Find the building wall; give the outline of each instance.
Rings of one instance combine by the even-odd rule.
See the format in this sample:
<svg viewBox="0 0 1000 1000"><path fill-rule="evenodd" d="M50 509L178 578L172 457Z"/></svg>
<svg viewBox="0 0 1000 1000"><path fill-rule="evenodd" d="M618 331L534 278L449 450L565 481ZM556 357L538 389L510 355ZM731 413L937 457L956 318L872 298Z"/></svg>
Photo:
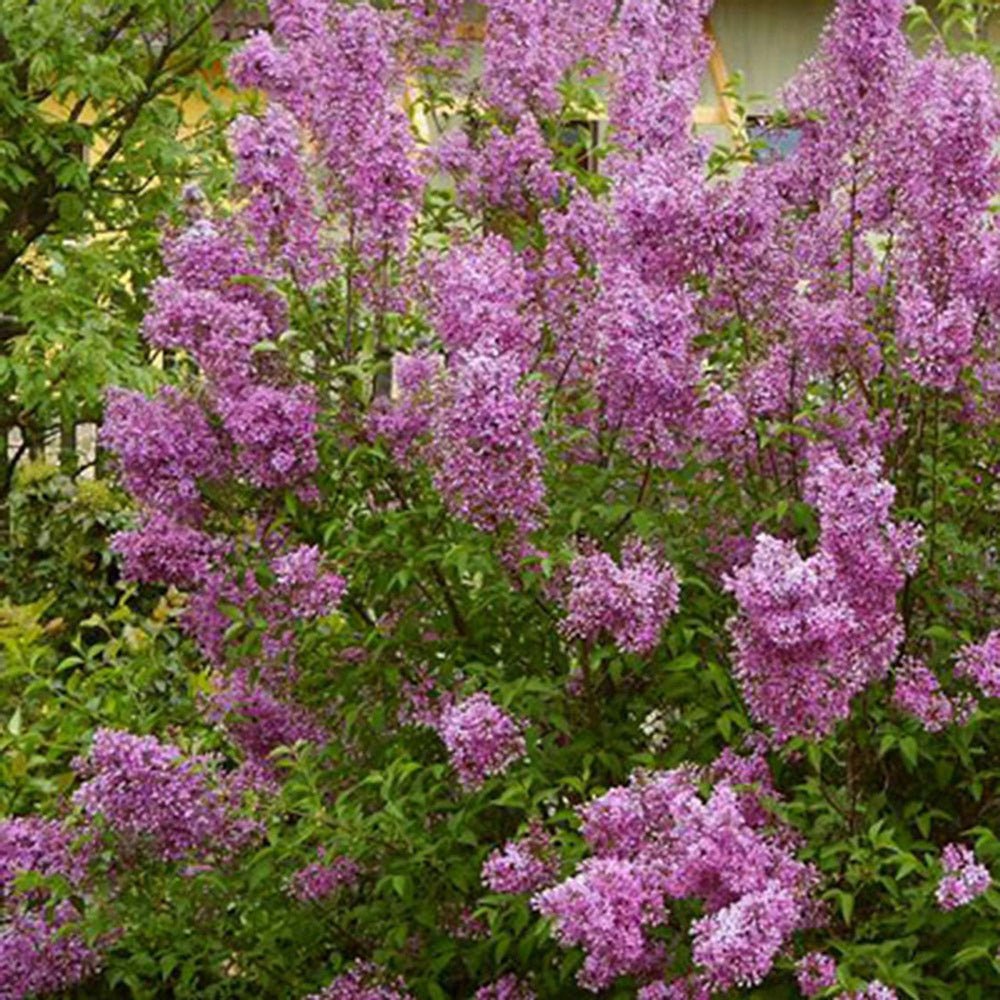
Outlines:
<svg viewBox="0 0 1000 1000"><path fill-rule="evenodd" d="M824 23L833 7L831 0L717 0L711 16L713 26L730 73L741 73L743 77L743 92L746 97L760 96L764 98L763 107L770 106L783 85L792 77L800 64L814 53Z"/></svg>

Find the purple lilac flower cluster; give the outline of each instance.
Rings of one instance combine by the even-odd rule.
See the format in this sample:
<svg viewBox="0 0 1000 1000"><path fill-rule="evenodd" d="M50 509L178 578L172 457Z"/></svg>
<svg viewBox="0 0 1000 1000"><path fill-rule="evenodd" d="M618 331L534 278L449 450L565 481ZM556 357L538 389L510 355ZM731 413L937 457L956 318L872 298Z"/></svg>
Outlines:
<svg viewBox="0 0 1000 1000"><path fill-rule="evenodd" d="M981 642L968 644L960 649L956 659L955 676L971 681L988 698L1000 698L1000 629L992 632Z"/></svg>
<svg viewBox="0 0 1000 1000"><path fill-rule="evenodd" d="M607 39L615 4L610 0L598 0L584 4L568 0L491 0L489 7L489 29L484 48L483 85L490 102L506 115L516 120L529 113L550 114L558 111L563 103L559 88L571 71L600 56Z"/></svg>
<svg viewBox="0 0 1000 1000"><path fill-rule="evenodd" d="M309 996L304 1000L412 1000L402 980L391 978L372 963L358 961L349 970L335 979L330 985L320 992Z"/></svg>
<svg viewBox="0 0 1000 1000"><path fill-rule="evenodd" d="M322 213L348 220L333 253L359 257L370 265L404 248L408 228L415 215L421 184L412 154L413 142L408 121L396 96L402 89L402 76L392 52L393 32L390 22L369 5L309 5L285 2L273 4L276 33L256 32L232 61L230 69L238 85L262 89L273 104L308 138L303 147L312 149L315 162L304 169L321 171L324 178ZM313 208L292 187L296 199L292 216L310 220ZM266 196L266 166L251 166L251 178ZM269 147L257 138L248 150L256 161Z"/></svg>
<svg viewBox="0 0 1000 1000"><path fill-rule="evenodd" d="M538 528L544 509L545 486L542 477L542 453L535 438L542 425L541 395L537 384L524 382L542 333L530 301L527 273L507 240L492 236L456 246L448 255L427 268L429 316L447 353L442 365L420 356L399 366L399 397L393 405L375 410L369 429L386 437L397 457L422 459L432 468L435 484L453 513L484 531L495 532L511 525L520 536Z"/></svg>
<svg viewBox="0 0 1000 1000"><path fill-rule="evenodd" d="M836 1000L898 1000L898 995L896 991L876 979L857 991L845 992L837 995Z"/></svg>
<svg viewBox="0 0 1000 1000"><path fill-rule="evenodd" d="M566 946L582 945L587 956L580 974L581 985L596 991L609 986L619 975L628 974L649 980L662 979L667 964L663 948L648 932L670 920L670 900L699 899L706 914L691 924L693 954L706 983L719 990L761 983L794 931L808 925L814 916L810 895L818 876L810 867L795 860L784 840L748 823L740 806L740 794L727 782L718 782L705 800L699 792L698 771L685 767L674 771L635 775L628 786L613 789L582 809L584 835L594 853L571 879L534 896L533 906L554 921L556 937Z"/></svg>
<svg viewBox="0 0 1000 1000"><path fill-rule="evenodd" d="M523 732L523 724L513 719L492 701L488 694L480 692L446 709L441 716L438 731L461 783L465 788L474 789L482 785L487 778L505 773L511 764L525 756L526 748Z"/></svg>
<svg viewBox="0 0 1000 1000"><path fill-rule="evenodd" d="M296 872L292 877L290 891L292 896L301 902L317 902L325 900L336 894L341 888L354 888L358 883L362 871L355 860L345 855L328 858L321 847L317 852L319 856L318 860L313 862Z"/></svg>
<svg viewBox="0 0 1000 1000"><path fill-rule="evenodd" d="M526 983L511 974L505 976L493 983L482 987L475 994L473 1000L536 1000L536 993Z"/></svg>
<svg viewBox="0 0 1000 1000"><path fill-rule="evenodd" d="M100 953L88 944L82 934L74 931L73 926L81 916L70 901L62 901L50 910L39 909L15 912L0 927L0 997L4 1000L19 1000L69 989L84 981L101 967Z"/></svg>
<svg viewBox="0 0 1000 1000"><path fill-rule="evenodd" d="M100 817L126 858L149 852L165 861L195 858L225 859L260 833L256 823L238 816L239 798L223 776L216 774L211 760L203 756L185 757L177 747L162 743L152 736L138 736L120 731L101 729L96 732L90 752L73 765L84 781L73 794L73 800L89 818Z"/></svg>
<svg viewBox="0 0 1000 1000"><path fill-rule="evenodd" d="M621 651L643 654L649 653L658 645L664 624L678 609L680 588L676 573L654 550L637 538L631 538L623 544L620 565L604 552L583 553L572 562L569 573L570 591L566 603L567 615L562 628L567 636L593 644L603 635L610 637Z"/></svg>
<svg viewBox="0 0 1000 1000"><path fill-rule="evenodd" d="M0 821L0 904L24 897L24 892L14 886L16 877L29 871L44 876L62 876L72 884L81 884L86 873L89 853L85 845L77 845L78 835L61 822L30 816Z"/></svg>
<svg viewBox="0 0 1000 1000"><path fill-rule="evenodd" d="M944 692L936 675L922 662L913 658L905 658L896 669L892 702L900 709L916 718L928 732L939 732L951 724L964 724L975 710L976 702L969 696L951 697Z"/></svg>
<svg viewBox="0 0 1000 1000"><path fill-rule="evenodd" d="M210 698L209 718L222 724L233 745L239 749L244 761L276 781L278 774L271 759L272 752L280 746L291 747L300 741L319 746L325 745L329 734L317 719L290 696L279 697L274 691L274 685L269 686L258 678L255 682L245 668L238 668L229 674L220 676Z"/></svg>
<svg viewBox="0 0 1000 1000"><path fill-rule="evenodd" d="M525 837L510 841L489 856L483 866L481 875L483 883L493 892L515 894L536 892L552 884L557 878L560 866L558 856L554 851L551 838L539 824L534 823Z"/></svg>
<svg viewBox="0 0 1000 1000"><path fill-rule="evenodd" d="M106 446L117 455L124 485L136 499L153 511L171 512L177 520L199 523L205 511L199 482L223 479L230 470L230 461L219 435L200 406L174 388L166 387L152 400L138 393L115 389L108 393L103 434Z"/></svg>
<svg viewBox="0 0 1000 1000"><path fill-rule="evenodd" d="M66 989L84 980L98 970L101 964L100 947L88 944L82 933L73 929L82 915L70 900L52 900L47 888L22 888L16 883L21 876L32 875L59 879L78 895L84 890L92 850L87 838L60 821L31 817L0 820L0 996L6 1000L22 1000L30 996Z"/></svg>
<svg viewBox="0 0 1000 1000"><path fill-rule="evenodd" d="M144 331L153 345L187 351L201 368L207 384L194 394L167 387L151 401L138 394L115 393L110 396L104 435L117 456L125 483L142 506L139 525L113 539L128 578L183 587L190 594L183 624L216 668L225 665L225 636L232 623L223 606L236 606L267 622L261 648L266 661L290 661L298 621L332 614L343 595L346 581L325 567L319 550L275 533L263 539L275 583L268 587L245 564L248 547L227 534L207 531L219 514L212 495L224 483L262 490L265 506L289 489L308 499L316 466L316 402L311 388L289 384L254 353L254 346L280 333L288 320L280 298L266 289L265 265L240 238L237 220L222 226L202 220L168 242L166 256L171 272L156 284ZM244 676L221 677L213 714L226 725L251 770L276 777L263 758L280 743L304 739L321 742L322 731L293 697L290 672L284 682L268 683L264 673L250 692ZM246 184L261 182L262 163L244 164ZM238 156L252 127L245 122L239 129Z"/></svg>
<svg viewBox="0 0 1000 1000"><path fill-rule="evenodd" d="M803 996L811 998L836 985L837 978L836 963L832 957L820 952L810 952L803 956L796 964L796 981Z"/></svg>
<svg viewBox="0 0 1000 1000"><path fill-rule="evenodd" d="M319 242L319 213L309 181L298 123L287 109L279 105L271 105L262 119L244 114L238 117L231 128L230 139L237 166L235 180L250 197L240 213L241 221L263 255L276 246L280 249L275 256L295 278L309 285L323 277L323 258Z"/></svg>
<svg viewBox="0 0 1000 1000"><path fill-rule="evenodd" d="M535 387L522 384L524 364L511 353L496 354L489 350L464 353L456 360L433 420L430 458L436 485L453 513L485 531L496 531L508 523L521 533L527 533L539 526L545 490L542 478L542 456L535 437L541 426L540 396Z"/></svg>
<svg viewBox="0 0 1000 1000"><path fill-rule="evenodd" d="M945 910L952 910L970 903L987 891L992 883L991 875L986 866L977 861L973 850L964 845L952 843L945 846L941 858L944 874L937 886L935 896L938 905Z"/></svg>
<svg viewBox="0 0 1000 1000"><path fill-rule="evenodd" d="M424 726L435 730L447 749L450 761L462 785L470 790L480 787L488 778L505 773L512 764L526 755L523 721L516 720L495 704L487 693L479 692L467 698L459 698L453 690L441 690L431 674L423 669L414 681L405 681L398 716L399 724Z"/></svg>
<svg viewBox="0 0 1000 1000"><path fill-rule="evenodd" d="M902 630L895 599L916 562L919 535L913 526L893 524L890 511L895 489L881 477L875 461L848 465L832 455L819 458L807 479L807 488L820 512L820 538L816 553L803 559L793 542L759 534L751 562L730 574L726 585L736 597L741 612L730 626L736 649L736 672L755 718L773 728L776 739L785 740L793 736L822 737L848 714L851 699L873 681L885 675L902 639Z"/></svg>

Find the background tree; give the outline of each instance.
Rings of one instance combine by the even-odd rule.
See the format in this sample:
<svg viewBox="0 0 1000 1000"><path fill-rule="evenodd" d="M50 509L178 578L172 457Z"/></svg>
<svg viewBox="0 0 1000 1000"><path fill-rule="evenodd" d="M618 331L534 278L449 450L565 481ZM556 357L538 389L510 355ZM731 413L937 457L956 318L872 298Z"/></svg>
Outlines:
<svg viewBox="0 0 1000 1000"><path fill-rule="evenodd" d="M219 119L226 111L217 68L248 6L223 0L30 0L0 0L0 517L0 533L9 529L9 497L17 461L61 429L63 466L74 471L73 426L79 421L97 420L106 384L149 378L137 333L144 290L158 266L157 238L163 214L176 205L179 186L193 179L210 189L222 146ZM7 444L14 429L20 430L22 444L7 457Z"/></svg>

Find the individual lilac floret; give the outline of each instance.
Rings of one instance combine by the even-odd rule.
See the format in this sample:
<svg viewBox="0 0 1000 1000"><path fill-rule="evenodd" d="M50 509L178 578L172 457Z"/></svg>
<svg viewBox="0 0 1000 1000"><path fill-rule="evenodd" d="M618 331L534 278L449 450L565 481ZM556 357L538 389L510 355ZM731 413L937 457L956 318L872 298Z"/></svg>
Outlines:
<svg viewBox="0 0 1000 1000"><path fill-rule="evenodd" d="M360 867L355 860L345 855L340 855L327 859L323 847L318 849L319 860L311 863L298 871L292 876L290 890L292 896L301 902L317 902L327 899L343 888L352 888L357 885L360 875Z"/></svg>
<svg viewBox="0 0 1000 1000"><path fill-rule="evenodd" d="M405 984L400 978L393 979L372 963L358 961L347 972L339 976L327 987L319 993L309 995L305 1000L412 1000L411 995L406 992Z"/></svg>
<svg viewBox="0 0 1000 1000"><path fill-rule="evenodd" d="M523 724L518 723L497 706L487 694L480 692L446 710L442 716L438 731L448 751L452 763L462 784L469 789L479 787L489 777L504 773L511 764L525 755L526 749L523 733Z"/></svg>
<svg viewBox="0 0 1000 1000"><path fill-rule="evenodd" d="M805 997L811 998L816 996L823 991L832 987L837 983L836 964L833 958L828 955L818 952L810 952L803 956L796 965L796 978L800 990Z"/></svg>
<svg viewBox="0 0 1000 1000"><path fill-rule="evenodd" d="M559 873L559 857L553 853L551 838L538 824L534 824L527 835L523 839L508 841L503 848L494 851L487 859L482 868L482 881L492 892L514 894L535 892L553 883Z"/></svg>
<svg viewBox="0 0 1000 1000"><path fill-rule="evenodd" d="M567 602L567 617L562 627L566 635L592 644L603 634L608 635L622 652L648 653L657 646L665 622L678 609L679 585L675 571L637 538L624 543L620 566L606 553L597 552L578 556L570 567L570 592Z"/></svg>
<svg viewBox="0 0 1000 1000"><path fill-rule="evenodd" d="M536 1000L536 994L527 984L512 974L508 974L490 985L481 987L474 995L474 1000Z"/></svg>
<svg viewBox="0 0 1000 1000"><path fill-rule="evenodd" d="M935 897L938 904L943 910L952 910L965 905L982 895L989 889L992 880L988 868L976 860L974 852L965 845L950 843L942 851L942 863L945 874L939 882L935 892Z"/></svg>
<svg viewBox="0 0 1000 1000"><path fill-rule="evenodd" d="M981 643L970 643L960 649L956 659L955 675L973 682L987 698L1000 698L1000 630L994 630Z"/></svg>
<svg viewBox="0 0 1000 1000"><path fill-rule="evenodd" d="M243 845L256 830L256 824L238 817L236 798L223 780L214 776L211 759L203 756L185 757L177 747L159 742L154 736L140 736L103 728L96 733L90 753L74 762L74 767L85 780L72 797L89 817L99 817L129 850L149 849L167 862L201 854L225 856Z"/></svg>

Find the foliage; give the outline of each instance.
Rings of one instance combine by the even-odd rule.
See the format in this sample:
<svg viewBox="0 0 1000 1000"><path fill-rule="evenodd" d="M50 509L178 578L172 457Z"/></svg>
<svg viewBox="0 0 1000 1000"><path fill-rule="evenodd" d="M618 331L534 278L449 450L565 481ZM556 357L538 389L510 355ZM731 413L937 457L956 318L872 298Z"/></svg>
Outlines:
<svg viewBox="0 0 1000 1000"><path fill-rule="evenodd" d="M462 3L328 4L320 0L274 0L271 31L253 35L230 67L236 81L266 93L267 109L232 126L236 186L228 204L201 203L186 228L169 229L143 332L153 347L178 352L168 385L152 395L115 390L104 432L137 515L112 541L132 590L77 627L67 655L42 604L3 611L9 778L0 833L0 991L18 997L62 986L96 996L400 998L700 997L983 998L1000 987L997 817L999 653L996 436L1000 405L996 198L1000 103L991 69L981 58L909 50L902 1L839 0L818 52L783 95L802 142L788 158L707 154L688 124L705 58L704 4L633 0L491 0L480 72L453 41ZM586 159L574 147L580 108L603 108L608 128Z"/></svg>
<svg viewBox="0 0 1000 1000"><path fill-rule="evenodd" d="M122 499L104 479L71 478L45 462L20 462L11 499L12 530L9 542L0 553L0 577L4 582L0 595L26 603L49 597L58 601L58 614L74 626L93 612L111 610L117 602L116 583L119 572L108 546L109 536L127 526L128 514Z"/></svg>
<svg viewBox="0 0 1000 1000"><path fill-rule="evenodd" d="M213 190L225 159L217 137L226 113L211 74L228 48L215 26L221 0L138 0L124 4L81 0L4 1L0 8L0 291L0 428L4 441L15 427L33 450L62 425L99 419L104 387L117 382L152 384L145 351L136 335L146 287L159 268L157 246L163 218L175 213L180 185L194 179ZM0 466L0 520L6 537L7 499L17 461L9 463ZM228 5L231 15L243 5Z"/></svg>

